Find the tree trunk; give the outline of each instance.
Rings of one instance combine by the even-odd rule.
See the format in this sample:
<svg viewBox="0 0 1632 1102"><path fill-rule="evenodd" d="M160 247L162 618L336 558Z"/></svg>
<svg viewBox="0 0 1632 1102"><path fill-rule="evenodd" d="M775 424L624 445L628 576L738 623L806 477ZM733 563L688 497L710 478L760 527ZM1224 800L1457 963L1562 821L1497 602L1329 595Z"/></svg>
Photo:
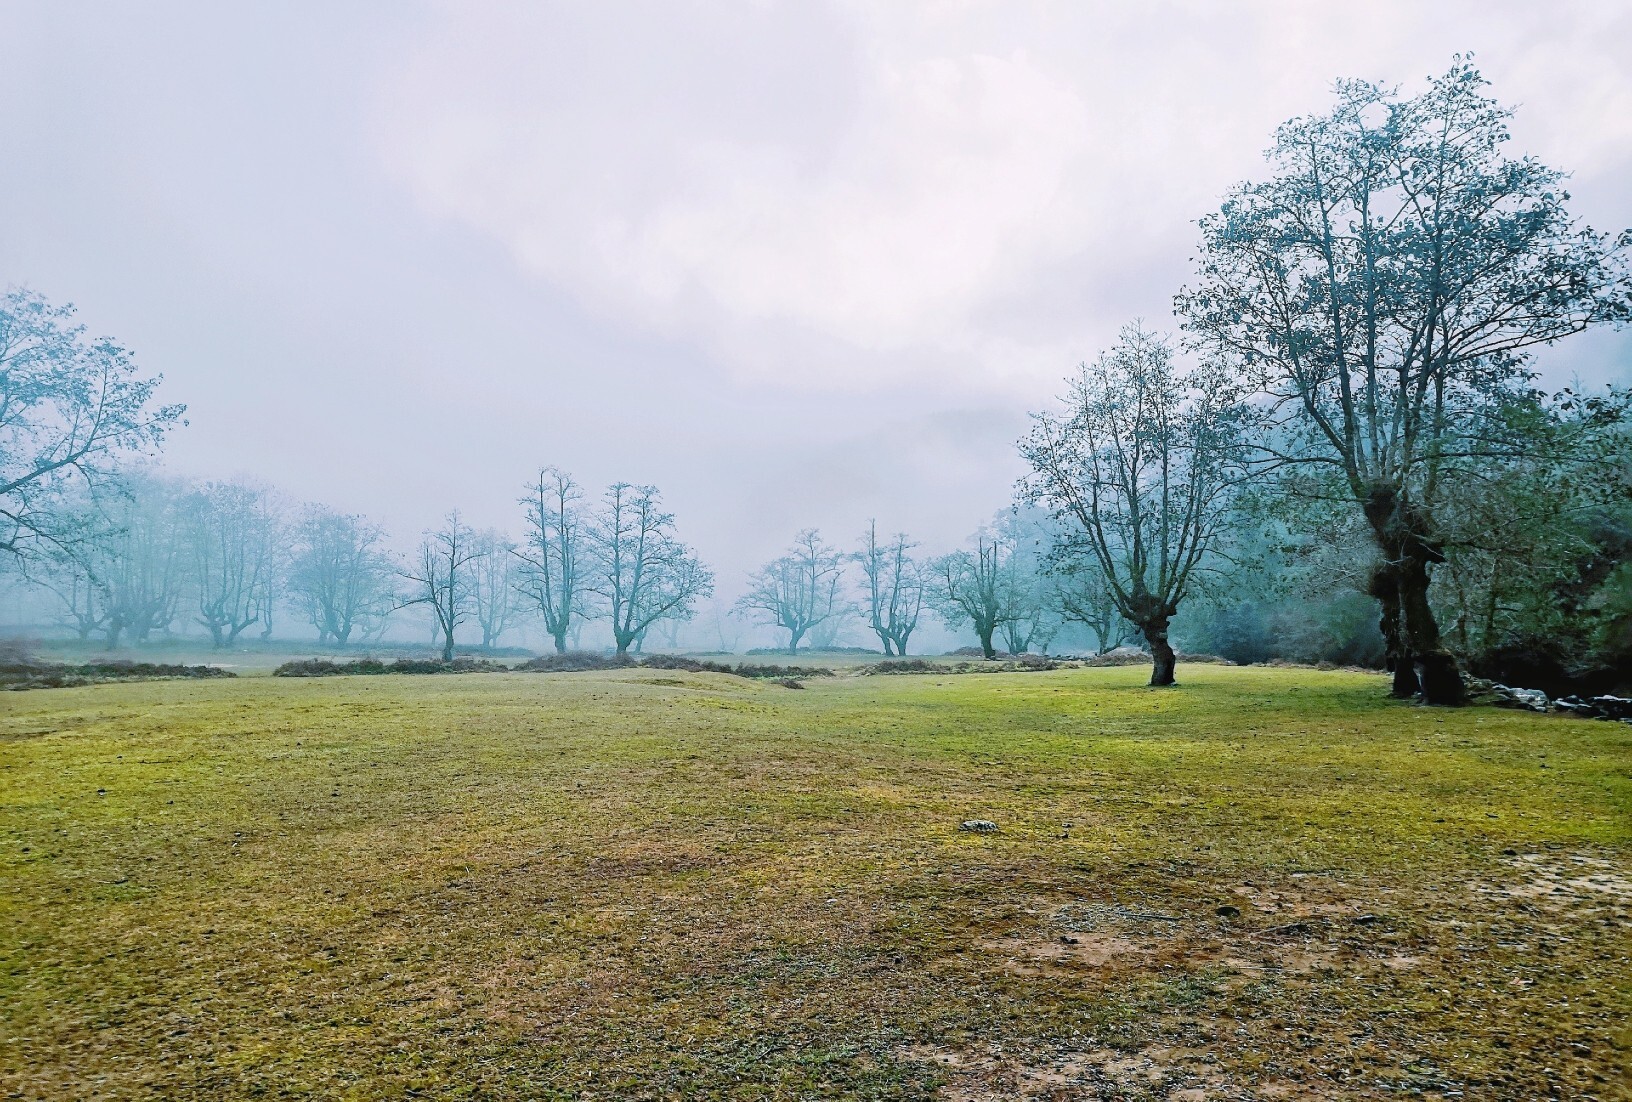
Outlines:
<svg viewBox="0 0 1632 1102"><path fill-rule="evenodd" d="M1385 667L1392 675L1391 696L1401 699L1415 698L1419 688L1414 666L1405 637L1398 583L1394 570L1384 563L1374 568L1368 590L1380 603L1379 628L1385 643Z"/></svg>
<svg viewBox="0 0 1632 1102"><path fill-rule="evenodd" d="M789 655L794 655L798 653L798 645L804 634L804 629L795 630L790 628L790 640L788 650Z"/></svg>
<svg viewBox="0 0 1632 1102"><path fill-rule="evenodd" d="M454 640L452 632L450 631L445 634L442 646L442 661L445 663L452 663L454 652Z"/></svg>
<svg viewBox="0 0 1632 1102"><path fill-rule="evenodd" d="M1175 675L1176 655L1168 640L1169 622L1168 617L1159 617L1143 622L1140 627L1153 656L1153 666L1150 687L1167 687L1176 685Z"/></svg>
<svg viewBox="0 0 1632 1102"><path fill-rule="evenodd" d="M981 630L977 628L978 634L983 656L987 660L995 660L996 654L992 641L992 637L995 629L995 625Z"/></svg>
<svg viewBox="0 0 1632 1102"><path fill-rule="evenodd" d="M876 632L881 640L884 655L887 657L893 657L892 641L890 636L885 632L881 630Z"/></svg>
<svg viewBox="0 0 1632 1102"><path fill-rule="evenodd" d="M1400 599L1405 636L1412 655L1414 670L1423 701L1429 704L1455 706L1465 702L1465 687L1455 659L1442 644L1438 626L1428 598L1429 580L1426 557L1413 555L1400 573Z"/></svg>
<svg viewBox="0 0 1632 1102"><path fill-rule="evenodd" d="M567 648L566 642L567 630L564 628L552 634L554 645L557 653L565 653Z"/></svg>
<svg viewBox="0 0 1632 1102"><path fill-rule="evenodd" d="M1393 696L1405 696L1416 690L1426 704L1459 705L1465 701L1465 689L1454 657L1444 647L1428 596L1430 564L1445 561L1439 543L1432 538L1422 512L1409 505L1393 487L1375 487L1362 504L1385 562L1373 575L1373 592L1383 604L1383 631L1388 641L1391 621L1397 641L1391 643L1394 677Z"/></svg>

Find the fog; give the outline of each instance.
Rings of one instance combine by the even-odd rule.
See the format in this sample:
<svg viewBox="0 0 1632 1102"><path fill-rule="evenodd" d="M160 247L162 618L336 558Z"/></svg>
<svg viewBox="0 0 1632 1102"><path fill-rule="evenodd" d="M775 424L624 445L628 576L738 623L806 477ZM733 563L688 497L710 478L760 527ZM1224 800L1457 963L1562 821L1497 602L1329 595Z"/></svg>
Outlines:
<svg viewBox="0 0 1632 1102"><path fill-rule="evenodd" d="M752 569L809 526L848 546L872 517L938 551L954 547L1009 499L1021 466L1012 443L1065 374L1135 317L1168 329L1171 295L1187 280L1197 218L1257 169L1279 121L1327 108L1332 80L1354 76L1413 86L1470 50L1502 101L1518 105L1515 146L1572 173L1573 209L1602 231L1632 225L1632 7L1600 3L1256 3L1234 9L1202 2L1159 4L810 4L8 3L1 7L0 280L78 305L87 324L124 342L190 412L165 449L166 469L196 478L242 475L380 522L403 549L454 506L473 524L519 533L523 484L545 463L567 468L593 493L614 480L657 484L729 602ZM1540 355L1548 380L1632 381L1632 334L1591 334Z"/></svg>

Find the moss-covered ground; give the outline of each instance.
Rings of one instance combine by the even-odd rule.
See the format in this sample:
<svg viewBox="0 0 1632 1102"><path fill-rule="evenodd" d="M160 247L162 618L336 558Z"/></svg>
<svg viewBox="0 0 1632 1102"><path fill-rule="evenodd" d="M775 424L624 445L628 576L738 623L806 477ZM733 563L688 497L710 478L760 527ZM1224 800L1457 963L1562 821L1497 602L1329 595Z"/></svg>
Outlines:
<svg viewBox="0 0 1632 1102"><path fill-rule="evenodd" d="M1212 667L1182 668L1179 690L1148 691L1137 667L990 676L836 677L796 690L719 675L656 672L173 682L37 691L0 698L0 1098L804 1098L1083 1099L1612 1098L1632 1096L1632 727L1483 709L1430 710L1388 701L1370 674ZM972 817L995 821L995 834L959 830Z"/></svg>

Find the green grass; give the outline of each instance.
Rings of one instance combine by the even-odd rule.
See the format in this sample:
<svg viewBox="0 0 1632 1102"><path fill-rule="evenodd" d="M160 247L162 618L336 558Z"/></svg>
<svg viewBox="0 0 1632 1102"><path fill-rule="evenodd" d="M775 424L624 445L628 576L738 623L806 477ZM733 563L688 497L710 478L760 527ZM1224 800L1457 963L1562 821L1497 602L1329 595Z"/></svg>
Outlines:
<svg viewBox="0 0 1632 1102"><path fill-rule="evenodd" d="M806 690L672 671L129 684L10 694L0 701L0 1097L673 1098L1173 1098L1624 1097L1632 1052L1632 727L1481 709L1436 711L1387 702L1377 676L1194 666L1176 691L1145 690L1142 668L810 681ZM992 836L957 830L974 816L1001 824Z"/></svg>

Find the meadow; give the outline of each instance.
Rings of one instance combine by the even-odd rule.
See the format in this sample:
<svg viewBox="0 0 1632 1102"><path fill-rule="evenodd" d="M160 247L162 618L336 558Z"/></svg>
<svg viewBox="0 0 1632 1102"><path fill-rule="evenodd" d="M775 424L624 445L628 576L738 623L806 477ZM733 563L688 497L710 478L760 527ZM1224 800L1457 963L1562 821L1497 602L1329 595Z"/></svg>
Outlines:
<svg viewBox="0 0 1632 1102"><path fill-rule="evenodd" d="M957 676L835 676L796 689L729 676L662 671L151 682L0 695L0 1098L468 1098L1279 1099L1632 1098L1632 727L1484 708L1430 709L1386 700L1384 679L1364 673L1180 665L1180 689L1149 690L1143 667Z"/></svg>

